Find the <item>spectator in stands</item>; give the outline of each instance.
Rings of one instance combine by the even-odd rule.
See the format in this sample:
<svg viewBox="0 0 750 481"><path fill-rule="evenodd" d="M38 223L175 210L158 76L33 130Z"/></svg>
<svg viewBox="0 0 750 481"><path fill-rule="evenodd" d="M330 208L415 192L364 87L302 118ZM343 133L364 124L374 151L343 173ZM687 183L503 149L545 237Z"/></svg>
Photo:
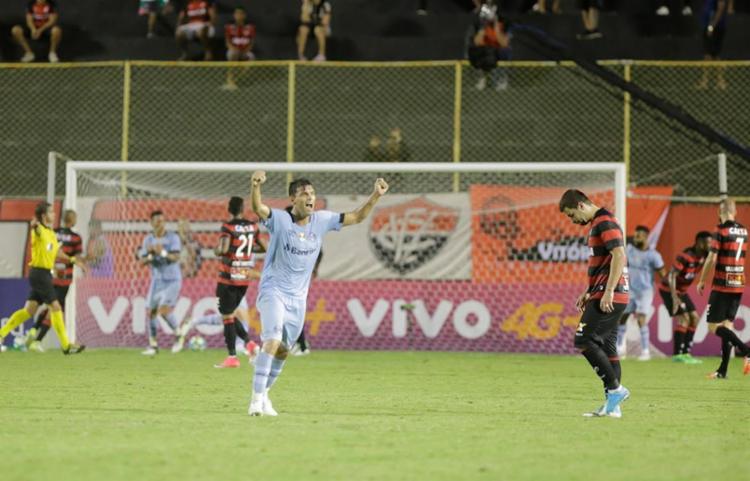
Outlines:
<svg viewBox="0 0 750 481"><path fill-rule="evenodd" d="M547 12L547 6L548 0L537 0L533 6L532 11L537 13L544 14ZM550 0L551 8L552 13L557 14L563 13L560 6L560 0Z"/></svg>
<svg viewBox="0 0 750 481"><path fill-rule="evenodd" d="M659 6L656 12L656 16L670 16L669 0L659 0ZM691 0L683 0L683 6L681 12L683 16L688 16L692 15Z"/></svg>
<svg viewBox="0 0 750 481"><path fill-rule="evenodd" d="M317 41L318 48L318 52L313 61L326 61L326 39L331 33L330 23L332 10L329 2L325 0L302 0L302 4L300 18L301 23L299 27L297 38L298 56L299 60L306 60L305 51L307 40L312 31Z"/></svg>
<svg viewBox="0 0 750 481"><path fill-rule="evenodd" d="M247 23L247 15L246 10L242 7L236 7L234 11L234 22L230 23L225 26L225 43L227 51L227 60L232 61L247 61L254 60L255 56L252 51L256 32L255 25ZM236 90L237 86L234 71L231 67L227 72L227 79L226 84L222 88L226 90Z"/></svg>
<svg viewBox="0 0 750 481"><path fill-rule="evenodd" d="M383 149L383 145L380 136L376 135L371 135L364 157L364 162L380 162L385 161L385 155Z"/></svg>
<svg viewBox="0 0 750 481"><path fill-rule="evenodd" d="M13 38L24 50L24 54L21 58L21 62L27 63L32 61L36 58L27 39L27 35L32 40L36 41L43 38L49 40L49 49L48 58L49 62L54 63L59 62L59 58L57 52L62 36L62 29L57 25L58 17L58 10L55 2L51 0L31 0L28 4L25 18L26 22L25 28L20 25L13 26L11 31Z"/></svg>
<svg viewBox="0 0 750 481"><path fill-rule="evenodd" d="M418 0L417 3L417 7L416 14L422 16L426 16L428 13L428 1L426 0Z"/></svg>
<svg viewBox="0 0 750 481"><path fill-rule="evenodd" d="M701 18L703 30L704 60L719 60L721 50L726 32L726 12L727 4L726 0L705 0ZM724 67L716 67L716 88L723 90L727 89L727 83L724 76ZM709 73L712 68L704 67L702 77L697 86L700 89L707 89L709 82Z"/></svg>
<svg viewBox="0 0 750 481"><path fill-rule="evenodd" d="M204 60L212 60L213 56L210 45L210 40L215 36L215 31L214 26L216 22L216 8L214 0L188 0L178 16L176 35L176 40L182 52L181 60L186 60L188 57L188 41L196 39L200 42L204 49Z"/></svg>
<svg viewBox="0 0 750 481"><path fill-rule="evenodd" d="M171 12L172 7L168 0L140 0L138 14L141 16L148 16L147 25L147 38L151 39L155 37L155 28L158 17L161 14L167 14Z"/></svg>
<svg viewBox="0 0 750 481"><path fill-rule="evenodd" d="M583 32L577 35L577 38L585 40L589 40L601 38L604 35L598 30L599 20L599 10L601 7L601 0L580 0L579 2L581 10L582 20L584 28Z"/></svg>
<svg viewBox="0 0 750 481"><path fill-rule="evenodd" d="M475 87L479 90L483 90L487 87L488 78L494 83L496 90L500 91L506 89L508 85L507 72L503 69L497 67L497 60L510 60L510 37L505 20L497 15L495 5L485 4L480 7L473 27L471 41L468 51L469 60L472 66L479 71L479 78Z"/></svg>
<svg viewBox="0 0 750 481"><path fill-rule="evenodd" d="M386 143L384 152L386 162L409 162L411 159L411 154L410 150L403 139L401 128L395 127L390 130Z"/></svg>

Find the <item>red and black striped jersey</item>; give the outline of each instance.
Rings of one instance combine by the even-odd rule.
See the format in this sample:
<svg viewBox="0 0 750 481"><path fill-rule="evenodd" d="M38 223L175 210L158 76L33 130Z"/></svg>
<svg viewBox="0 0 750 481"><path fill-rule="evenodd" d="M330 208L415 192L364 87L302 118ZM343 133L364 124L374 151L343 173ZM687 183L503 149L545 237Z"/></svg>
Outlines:
<svg viewBox="0 0 750 481"><path fill-rule="evenodd" d="M256 222L245 219L233 219L222 225L220 237L229 237L229 249L221 258L218 283L239 286L248 286L250 281L249 271L254 267L255 259L252 247L259 246Z"/></svg>
<svg viewBox="0 0 750 481"><path fill-rule="evenodd" d="M80 235L69 228L65 227L55 229L56 236L60 245L60 251L69 256L78 256L83 252L82 243L82 239ZM72 283L73 277L73 264L69 262L57 259L55 266L53 280L53 285L64 286L68 286Z"/></svg>
<svg viewBox="0 0 750 481"><path fill-rule="evenodd" d="M191 0L185 5L184 12L187 18L187 23L206 22L210 22L211 19L209 11L214 5L214 0Z"/></svg>
<svg viewBox="0 0 750 481"><path fill-rule="evenodd" d="M35 28L38 28L46 24L49 20L50 16L57 12L55 2L50 0L44 3L39 3L34 0L28 1L27 10L27 14L32 16L32 22Z"/></svg>
<svg viewBox="0 0 750 481"><path fill-rule="evenodd" d="M698 255L693 246L684 249L676 258L671 270L675 276L675 286L678 293L685 293L695 278L699 274L705 260L705 256ZM669 281L669 277L663 277L660 284L659 289L665 292L670 292Z"/></svg>
<svg viewBox="0 0 750 481"><path fill-rule="evenodd" d="M591 250L588 265L589 293L592 299L598 299L602 297L606 288L609 277L612 258L611 251L618 247L624 247L624 236L618 221L607 209L600 208L593 217L588 239L588 245ZM613 302L627 304L629 299L629 289L627 275L627 267L623 267L623 272L614 291Z"/></svg>
<svg viewBox="0 0 750 481"><path fill-rule="evenodd" d="M729 293L743 293L745 285L745 258L747 249L748 233L747 228L734 221L727 221L722 224L718 225L711 242L710 251L717 255L712 290Z"/></svg>
<svg viewBox="0 0 750 481"><path fill-rule="evenodd" d="M225 25L225 37L232 46L240 50L247 50L251 45L256 34L255 26L251 24L239 25L234 23Z"/></svg>

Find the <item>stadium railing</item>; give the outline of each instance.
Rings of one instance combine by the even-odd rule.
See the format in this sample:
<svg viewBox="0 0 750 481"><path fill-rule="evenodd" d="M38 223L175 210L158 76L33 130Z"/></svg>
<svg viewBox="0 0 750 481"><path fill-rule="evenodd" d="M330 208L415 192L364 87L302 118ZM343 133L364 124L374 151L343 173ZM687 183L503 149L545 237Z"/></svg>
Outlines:
<svg viewBox="0 0 750 481"><path fill-rule="evenodd" d="M497 92L492 85L481 91L476 88L477 73L464 61L408 62L329 62L263 61L250 63L131 61L57 64L0 64L0 110L4 125L0 141L0 155L8 173L0 182L4 196L38 196L46 193L46 153L54 149L72 158L100 160L350 162L357 161L438 162L531 162L546 161L625 162L631 186L673 184L675 196L698 197L716 194L715 155L720 150L668 118L588 74L571 62L509 62L500 65L508 79L508 87ZM649 91L668 100L744 144L750 144L750 120L742 109L744 94L750 84L750 62L601 61L602 65ZM729 191L750 182L750 171L744 161L728 155ZM230 71L238 87L235 91L223 89ZM62 193L63 169L59 167L56 187ZM704 71L709 78L707 89L699 88ZM726 85L717 82L721 73Z"/></svg>

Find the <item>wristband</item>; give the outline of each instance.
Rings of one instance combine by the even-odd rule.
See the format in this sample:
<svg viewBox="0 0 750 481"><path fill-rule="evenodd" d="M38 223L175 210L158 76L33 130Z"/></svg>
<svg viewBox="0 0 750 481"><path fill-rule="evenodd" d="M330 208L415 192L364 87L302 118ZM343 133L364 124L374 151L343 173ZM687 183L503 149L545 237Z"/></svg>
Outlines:
<svg viewBox="0 0 750 481"><path fill-rule="evenodd" d="M160 253L160 257L161 256L166 258L168 254L169 253L165 250L167 249L162 249Z"/></svg>

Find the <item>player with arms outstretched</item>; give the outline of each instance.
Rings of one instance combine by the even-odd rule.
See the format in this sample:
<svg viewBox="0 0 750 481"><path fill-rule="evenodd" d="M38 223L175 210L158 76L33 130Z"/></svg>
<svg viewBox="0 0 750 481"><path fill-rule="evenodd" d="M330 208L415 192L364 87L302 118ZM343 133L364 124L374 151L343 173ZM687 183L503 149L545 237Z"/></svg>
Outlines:
<svg viewBox="0 0 750 481"><path fill-rule="evenodd" d="M270 239L259 286L256 305L260 315L262 348L255 362L252 396L248 412L252 416L277 415L268 397L268 392L280 374L291 347L296 341L302 328L305 317L307 294L313 269L321 247L324 235L331 230L340 230L341 227L360 223L365 219L378 201L388 191L388 184L380 177L375 182L373 192L365 203L354 211L346 213L336 213L324 210L314 211L316 193L311 181L299 178L289 185L289 196L292 205L284 210L270 208L261 201L261 186L266 180L265 172L257 171L252 175L251 186L252 207L270 233Z"/></svg>
<svg viewBox="0 0 750 481"><path fill-rule="evenodd" d="M241 366L236 354L236 343L238 335L244 339L248 339L247 333L239 319L235 318L235 312L245 297L248 286L253 279L257 279L257 272L254 268L255 260L253 250L265 250L265 246L259 241L257 223L244 217L244 200L240 197L231 197L228 206L228 211L232 217L229 221L222 225L219 243L215 250L216 255L220 256L221 262L219 270L216 294L218 301L218 309L223 321L225 339L228 355L224 362L214 367L221 368L236 368ZM254 349L250 348L251 354Z"/></svg>
<svg viewBox="0 0 750 481"><path fill-rule="evenodd" d="M702 295L709 272L715 267L711 292L709 298L707 311L707 322L710 331L722 339L722 360L718 369L708 376L713 379L726 379L732 346L737 354L745 357L743 371L745 375L750 374L750 347L744 344L733 330L733 324L745 287L745 261L748 238L747 227L735 221L736 209L735 202L729 198L720 203L719 215L721 223L717 226L711 243L710 250L703 267L697 287L698 293Z"/></svg>
<svg viewBox="0 0 750 481"><path fill-rule="evenodd" d="M588 264L588 289L577 298L576 307L582 314L575 336L574 345L581 352L604 383L606 402L601 408L585 415L621 417L620 404L629 397L630 391L620 384L621 368L616 346L618 322L624 312L629 300L627 273L627 262L623 232L616 218L608 211L595 205L584 193L578 190L568 190L562 195L558 209L574 223L580 225L591 224L588 239L588 245L592 252Z"/></svg>
<svg viewBox="0 0 750 481"><path fill-rule="evenodd" d="M665 306L670 315L677 318L677 324L674 331L674 340L673 361L689 364L699 364L703 362L693 357L690 352L694 335L700 318L694 304L687 291L702 267L708 252L711 239L711 233L707 231L701 231L696 234L693 245L684 249L677 257L667 277L663 278L659 287L659 291Z"/></svg>
<svg viewBox="0 0 750 481"><path fill-rule="evenodd" d="M50 316L52 325L59 339L63 354L74 354L82 352L85 346L70 343L64 325L62 307L56 296L51 273L58 258L75 265L76 258L59 251L60 246L55 231L51 228L54 223L55 214L53 206L45 201L36 206L34 219L31 223L31 257L29 279L31 291L24 307L13 313L6 324L0 330L0 346L3 339L13 329L34 316L40 304L47 304L51 312Z"/></svg>

